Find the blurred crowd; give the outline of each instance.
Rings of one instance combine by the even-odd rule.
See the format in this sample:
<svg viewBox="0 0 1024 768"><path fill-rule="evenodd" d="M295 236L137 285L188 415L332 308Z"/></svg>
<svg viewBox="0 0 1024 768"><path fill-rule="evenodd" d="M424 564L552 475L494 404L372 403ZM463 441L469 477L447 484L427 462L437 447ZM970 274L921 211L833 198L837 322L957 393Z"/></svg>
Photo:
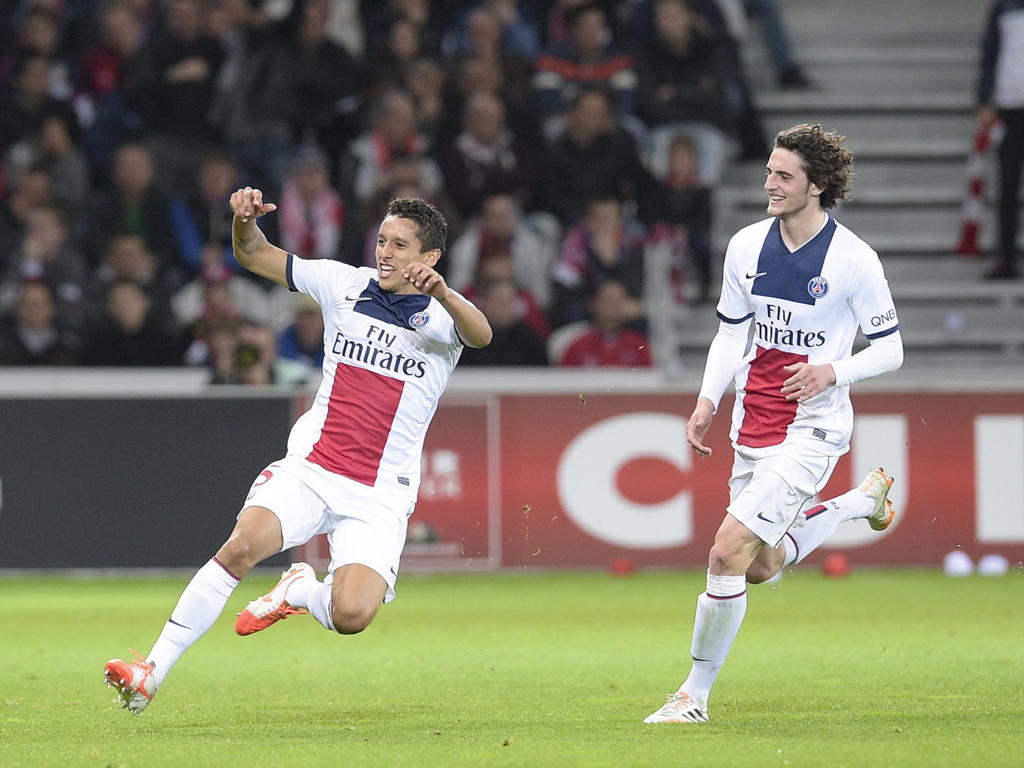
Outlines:
<svg viewBox="0 0 1024 768"><path fill-rule="evenodd" d="M0 365L203 366L215 382L266 383L313 380L323 360L322 319L315 303L241 271L231 256L229 194L240 185L259 186L279 210L260 221L271 241L301 256L372 266L377 224L390 198L420 196L440 207L450 222L449 251L439 265L448 282L483 308L496 332L489 348L465 351L463 365L650 366L644 311L645 254L655 245L669 254L671 291L678 302L707 300L711 291L713 193L726 165L737 157L764 159L769 150L741 63L739 31L750 17L760 20L781 88L808 85L788 50L775 0L173 0L7 0L0 26Z"/></svg>

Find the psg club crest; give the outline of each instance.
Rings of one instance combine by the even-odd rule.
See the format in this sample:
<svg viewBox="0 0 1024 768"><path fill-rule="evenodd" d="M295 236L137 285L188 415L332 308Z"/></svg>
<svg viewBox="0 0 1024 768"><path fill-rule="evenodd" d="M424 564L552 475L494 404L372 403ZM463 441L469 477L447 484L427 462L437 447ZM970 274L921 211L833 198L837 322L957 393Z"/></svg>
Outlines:
<svg viewBox="0 0 1024 768"><path fill-rule="evenodd" d="M818 276L811 279L807 286L807 290L810 296L815 299L819 299L825 297L829 290L828 282L823 276Z"/></svg>
<svg viewBox="0 0 1024 768"><path fill-rule="evenodd" d="M410 325L414 328L420 328L428 324L430 318L428 313L424 311L420 311L410 316L409 321Z"/></svg>

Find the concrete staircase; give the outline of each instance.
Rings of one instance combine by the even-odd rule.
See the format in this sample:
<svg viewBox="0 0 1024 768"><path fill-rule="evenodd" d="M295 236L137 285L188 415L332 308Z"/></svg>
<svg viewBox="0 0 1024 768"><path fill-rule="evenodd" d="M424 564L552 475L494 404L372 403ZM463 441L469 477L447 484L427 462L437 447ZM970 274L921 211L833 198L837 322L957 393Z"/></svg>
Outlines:
<svg viewBox="0 0 1024 768"><path fill-rule="evenodd" d="M986 283L980 278L988 262L952 254L959 234L966 159L973 135L974 95L981 36L988 4L980 0L819 2L812 0L781 0L796 57L817 85L816 89L780 92L775 85L775 73L755 27L748 32L744 55L768 135L799 122L815 122L845 134L857 158L853 201L841 205L834 215L879 251L897 304L909 363L978 364L1024 358L1024 281ZM764 216L763 161L732 164L717 197L716 245L723 250L732 232ZM678 315L674 326L684 367L701 366L707 345L717 325L712 306L697 305ZM995 240L994 208L990 204L983 228L983 244L989 248ZM989 195L994 195L994 176L990 176Z"/></svg>

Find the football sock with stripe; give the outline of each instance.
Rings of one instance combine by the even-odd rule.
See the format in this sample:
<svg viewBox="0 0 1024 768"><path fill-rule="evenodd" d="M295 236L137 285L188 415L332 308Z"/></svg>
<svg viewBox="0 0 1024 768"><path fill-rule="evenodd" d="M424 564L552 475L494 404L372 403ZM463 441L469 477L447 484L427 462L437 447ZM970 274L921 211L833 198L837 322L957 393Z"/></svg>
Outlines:
<svg viewBox="0 0 1024 768"><path fill-rule="evenodd" d="M314 618L327 629L337 631L333 623L332 614L332 584L316 582L305 597L305 606L295 606L299 607L306 607Z"/></svg>
<svg viewBox="0 0 1024 768"><path fill-rule="evenodd" d="M783 538L786 551L785 565L799 563L817 548L835 532L840 523L868 515L874 507L874 501L859 489L853 489L846 493L805 510L806 521L803 526L792 526Z"/></svg>
<svg viewBox="0 0 1024 768"><path fill-rule="evenodd" d="M691 648L692 665L690 673L679 689L706 702L716 678L727 656L744 618L746 606L746 583L744 575L717 576L708 572L706 592L698 596Z"/></svg>
<svg viewBox="0 0 1024 768"><path fill-rule="evenodd" d="M186 587L147 658L154 666L154 676L159 685L183 653L211 627L240 581L214 558L200 568Z"/></svg>

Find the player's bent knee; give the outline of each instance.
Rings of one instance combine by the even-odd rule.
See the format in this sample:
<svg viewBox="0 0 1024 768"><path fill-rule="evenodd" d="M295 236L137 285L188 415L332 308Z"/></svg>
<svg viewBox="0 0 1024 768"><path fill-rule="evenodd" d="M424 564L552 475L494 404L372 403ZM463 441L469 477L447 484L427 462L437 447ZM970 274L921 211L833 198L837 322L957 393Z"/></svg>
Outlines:
<svg viewBox="0 0 1024 768"><path fill-rule="evenodd" d="M218 551L216 556L219 561L234 574L240 577L249 572L262 558L257 558L251 542L247 537L234 533L229 538Z"/></svg>
<svg viewBox="0 0 1024 768"><path fill-rule="evenodd" d="M372 622L377 612L376 607L362 607L358 606L350 607L337 605L332 607L332 621L337 632L344 635L358 634L367 628Z"/></svg>
<svg viewBox="0 0 1024 768"><path fill-rule="evenodd" d="M778 570L778 568L773 568L755 561L746 571L746 581L751 584L760 584L765 582L772 578Z"/></svg>

